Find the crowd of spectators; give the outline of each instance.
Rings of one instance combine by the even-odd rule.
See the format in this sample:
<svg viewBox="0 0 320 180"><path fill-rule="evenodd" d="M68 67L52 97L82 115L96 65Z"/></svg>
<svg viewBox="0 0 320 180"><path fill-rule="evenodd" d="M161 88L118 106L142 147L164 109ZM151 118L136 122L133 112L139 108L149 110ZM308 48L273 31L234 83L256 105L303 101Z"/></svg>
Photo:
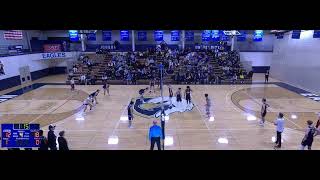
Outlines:
<svg viewBox="0 0 320 180"><path fill-rule="evenodd" d="M100 75L102 81L113 80L120 80L126 82L126 84L136 84L137 80L159 80L160 76L159 64L162 63L163 67L164 77L168 76L173 80L179 83L196 84L220 84L222 80L231 80L235 83L239 79L243 83L245 79L249 79L252 78L252 72L248 73L241 67L239 52L227 50L226 43L221 43L216 46L208 48L203 48L199 49L194 52L187 48L183 51L176 49L171 49L163 42L154 48L150 48L143 52L111 53L105 50L97 50L97 54L104 54L112 60L106 59L107 63L102 76ZM80 84L95 84L97 77L93 69L95 62L87 56L80 56L80 62L73 67L70 73L70 77L74 73L80 73ZM82 72L82 66L84 65L88 67L88 72ZM215 72L220 68L222 72ZM212 63L213 59L216 63Z"/></svg>

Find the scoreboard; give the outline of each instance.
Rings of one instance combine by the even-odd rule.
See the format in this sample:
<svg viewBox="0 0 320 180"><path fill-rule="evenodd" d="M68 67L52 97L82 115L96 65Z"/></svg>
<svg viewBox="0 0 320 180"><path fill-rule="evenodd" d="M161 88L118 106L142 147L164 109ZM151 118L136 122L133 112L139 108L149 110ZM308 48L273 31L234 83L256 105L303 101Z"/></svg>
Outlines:
<svg viewBox="0 0 320 180"><path fill-rule="evenodd" d="M40 126L39 124L3 124L1 125L2 133L1 144L2 148L26 148L39 147L40 145L40 138L39 134Z"/></svg>

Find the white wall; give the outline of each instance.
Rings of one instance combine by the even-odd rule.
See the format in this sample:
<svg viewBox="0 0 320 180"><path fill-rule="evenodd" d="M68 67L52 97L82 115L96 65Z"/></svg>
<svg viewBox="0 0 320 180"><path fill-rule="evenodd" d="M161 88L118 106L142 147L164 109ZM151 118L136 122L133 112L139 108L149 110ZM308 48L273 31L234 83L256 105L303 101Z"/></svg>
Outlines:
<svg viewBox="0 0 320 180"><path fill-rule="evenodd" d="M271 65L272 53L273 52L240 52L240 60L243 61L248 61L252 63L252 66L269 66Z"/></svg>
<svg viewBox="0 0 320 180"><path fill-rule="evenodd" d="M301 33L300 39L291 39L291 32L285 34L284 39L274 39L274 50L271 62L270 76L293 85L315 93L320 93L320 85L319 81L320 75L320 39L313 38L313 30L309 30Z"/></svg>
<svg viewBox="0 0 320 180"><path fill-rule="evenodd" d="M16 56L4 57L0 58L0 60L4 65L4 69L6 74L0 76L0 80L3 79L9 78L15 76L20 75L19 70L19 68L25 66L29 66L30 70L30 72L32 72L45 69L51 67L64 67L67 65L66 61L71 61L75 60L76 54L76 52L65 52L66 54L66 58L62 59L48 59L44 60L42 57L42 53Z"/></svg>

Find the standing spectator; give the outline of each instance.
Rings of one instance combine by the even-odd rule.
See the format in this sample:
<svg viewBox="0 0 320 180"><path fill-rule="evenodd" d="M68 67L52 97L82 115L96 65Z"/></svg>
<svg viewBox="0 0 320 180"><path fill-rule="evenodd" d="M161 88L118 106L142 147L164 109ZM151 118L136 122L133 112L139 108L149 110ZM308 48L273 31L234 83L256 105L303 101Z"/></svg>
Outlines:
<svg viewBox="0 0 320 180"><path fill-rule="evenodd" d="M71 91L74 91L75 89L75 81L73 76L70 81L71 89Z"/></svg>
<svg viewBox="0 0 320 180"><path fill-rule="evenodd" d="M59 150L60 150L64 151L69 150L67 141L64 136L65 132L66 131L60 131L59 134L58 140L59 146Z"/></svg>
<svg viewBox="0 0 320 180"><path fill-rule="evenodd" d="M309 120L307 121L307 125L308 125L306 130L305 135L301 143L301 150L304 150L305 147L308 146L308 150L311 150L311 147L313 142L314 136L318 135L317 134L316 129L313 125L313 121Z"/></svg>
<svg viewBox="0 0 320 180"><path fill-rule="evenodd" d="M153 122L153 126L150 127L149 134L149 140L151 141L151 145L150 150L153 150L154 149L154 145L156 142L158 150L161 150L161 141L160 143L162 136L162 129L161 127L157 125L157 121L155 119Z"/></svg>
<svg viewBox="0 0 320 180"><path fill-rule="evenodd" d="M269 70L267 70L267 72L265 74L265 83L268 83L269 74Z"/></svg>
<svg viewBox="0 0 320 180"><path fill-rule="evenodd" d="M51 151L52 150L57 150L57 149L56 145L57 147L56 140L56 135L54 133L55 126L49 125L48 140L48 145Z"/></svg>
<svg viewBox="0 0 320 180"><path fill-rule="evenodd" d="M39 130L40 144L39 148L37 149L40 150L48 150L48 139L44 136L43 135L43 130Z"/></svg>
<svg viewBox="0 0 320 180"><path fill-rule="evenodd" d="M281 146L281 136L284 130L284 117L283 113L279 113L278 117L274 123L275 126L276 124L276 128L277 134L275 145L276 144L274 147L275 149L279 148L280 150Z"/></svg>

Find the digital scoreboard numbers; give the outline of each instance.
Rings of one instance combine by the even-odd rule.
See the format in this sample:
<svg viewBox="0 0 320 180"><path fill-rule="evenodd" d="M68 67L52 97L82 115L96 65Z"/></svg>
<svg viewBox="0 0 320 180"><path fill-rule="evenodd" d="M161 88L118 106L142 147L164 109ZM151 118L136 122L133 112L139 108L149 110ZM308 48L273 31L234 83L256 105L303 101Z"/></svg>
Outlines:
<svg viewBox="0 0 320 180"><path fill-rule="evenodd" d="M39 147L40 145L40 138L39 134L40 126L39 124L2 124L1 126L2 132L1 147L4 148L26 148Z"/></svg>

